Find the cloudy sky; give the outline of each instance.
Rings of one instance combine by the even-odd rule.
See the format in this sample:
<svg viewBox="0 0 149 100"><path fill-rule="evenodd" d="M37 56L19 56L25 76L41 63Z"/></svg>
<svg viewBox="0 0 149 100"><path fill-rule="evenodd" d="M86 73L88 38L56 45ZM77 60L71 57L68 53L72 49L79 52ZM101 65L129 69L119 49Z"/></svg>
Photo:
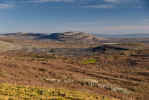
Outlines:
<svg viewBox="0 0 149 100"><path fill-rule="evenodd" d="M53 32L76 31L90 32L99 33L110 34L114 33L118 34L127 33L149 33L149 14L148 10L149 2L148 0L0 0L0 33L13 32L40 32L49 33Z"/></svg>

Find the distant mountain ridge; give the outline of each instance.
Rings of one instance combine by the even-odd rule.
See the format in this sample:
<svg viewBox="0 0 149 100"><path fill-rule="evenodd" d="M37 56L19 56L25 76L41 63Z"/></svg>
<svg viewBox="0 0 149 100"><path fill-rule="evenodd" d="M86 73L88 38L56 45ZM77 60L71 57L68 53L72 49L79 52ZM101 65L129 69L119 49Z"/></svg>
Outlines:
<svg viewBox="0 0 149 100"><path fill-rule="evenodd" d="M78 42L76 41L83 42L96 42L101 40L105 40L105 38L99 37L98 37L95 35L87 33L81 32L71 32L55 33L46 34L42 33L26 33L18 32L20 33L15 33L3 34L4 36L17 37L25 39L29 39L40 40L51 40L60 41L71 42L69 41L74 42Z"/></svg>
<svg viewBox="0 0 149 100"><path fill-rule="evenodd" d="M53 33L49 35L37 38L40 39L49 39L61 41L80 41L84 40L89 41L97 41L102 40L105 38L97 37L94 35L88 33L80 32L65 32L63 33Z"/></svg>
<svg viewBox="0 0 149 100"><path fill-rule="evenodd" d="M0 34L0 36L9 36L24 37L30 37L30 38L32 37L33 39L37 39L41 40L48 39L62 41L64 41L68 39L68 40L71 39L82 40L80 39L95 40L106 40L108 38L149 38L149 33L142 33L138 34L140 33L124 34L102 34L98 33L100 34L96 33L92 34L83 32L70 32L50 33L49 34L45 33L28 33L19 32L15 33L12 33Z"/></svg>
<svg viewBox="0 0 149 100"><path fill-rule="evenodd" d="M94 34L97 36L107 38L149 38L149 33L139 33L141 34L137 33L133 33L135 34Z"/></svg>

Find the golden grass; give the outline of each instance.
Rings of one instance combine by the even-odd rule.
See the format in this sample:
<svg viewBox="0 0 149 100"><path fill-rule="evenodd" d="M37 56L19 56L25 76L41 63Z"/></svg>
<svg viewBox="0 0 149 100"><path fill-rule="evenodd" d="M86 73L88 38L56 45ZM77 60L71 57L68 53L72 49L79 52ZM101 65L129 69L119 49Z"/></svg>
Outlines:
<svg viewBox="0 0 149 100"><path fill-rule="evenodd" d="M66 90L64 89L50 88L46 89L48 88L41 88L25 86L12 85L6 84L1 84L0 87L0 100L115 100L117 99L113 99L109 97L102 96L98 96L94 94L82 93L82 92Z"/></svg>

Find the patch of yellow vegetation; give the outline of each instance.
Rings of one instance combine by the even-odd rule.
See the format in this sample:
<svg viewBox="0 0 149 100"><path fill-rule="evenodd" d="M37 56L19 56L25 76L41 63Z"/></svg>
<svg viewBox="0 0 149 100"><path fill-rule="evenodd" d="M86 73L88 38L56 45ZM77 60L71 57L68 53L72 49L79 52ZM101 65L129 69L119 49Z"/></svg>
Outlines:
<svg viewBox="0 0 149 100"><path fill-rule="evenodd" d="M0 87L0 100L117 100L115 99L111 99L113 98L103 96L99 96L92 94L84 93L76 91L71 91L63 89L51 88L47 88L49 89L43 88L29 87L13 85L5 84L1 84Z"/></svg>

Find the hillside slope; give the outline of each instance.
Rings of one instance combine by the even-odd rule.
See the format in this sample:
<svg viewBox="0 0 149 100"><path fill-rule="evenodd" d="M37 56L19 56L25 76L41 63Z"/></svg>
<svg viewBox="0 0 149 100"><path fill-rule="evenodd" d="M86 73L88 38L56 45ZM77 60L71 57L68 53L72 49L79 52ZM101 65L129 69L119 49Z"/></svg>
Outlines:
<svg viewBox="0 0 149 100"><path fill-rule="evenodd" d="M47 36L39 37L39 39L49 39L61 41L84 41L88 42L88 41L92 42L96 42L105 39L103 38L97 37L91 34L86 33L82 32L66 32L62 33L53 33Z"/></svg>

